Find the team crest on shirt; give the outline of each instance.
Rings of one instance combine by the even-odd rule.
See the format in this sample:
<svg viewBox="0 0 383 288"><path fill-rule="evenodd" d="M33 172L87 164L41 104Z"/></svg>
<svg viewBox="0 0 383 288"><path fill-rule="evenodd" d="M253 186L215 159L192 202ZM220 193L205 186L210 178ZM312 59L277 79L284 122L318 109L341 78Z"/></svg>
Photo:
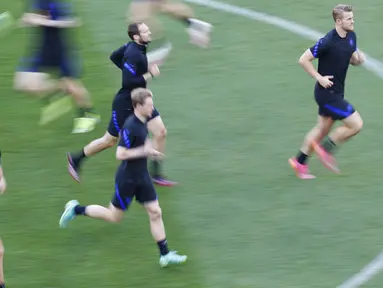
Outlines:
<svg viewBox="0 0 383 288"><path fill-rule="evenodd" d="M350 38L349 43L352 47L354 46L354 42L353 39L351 39Z"/></svg>

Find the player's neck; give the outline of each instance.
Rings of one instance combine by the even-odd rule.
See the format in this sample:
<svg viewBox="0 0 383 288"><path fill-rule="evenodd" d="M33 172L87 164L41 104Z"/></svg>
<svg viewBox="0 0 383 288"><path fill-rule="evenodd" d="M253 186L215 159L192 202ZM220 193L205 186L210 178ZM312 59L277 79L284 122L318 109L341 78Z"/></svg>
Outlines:
<svg viewBox="0 0 383 288"><path fill-rule="evenodd" d="M340 27L338 26L336 27L335 28L338 34L341 38L345 38L347 35L347 31L346 31Z"/></svg>
<svg viewBox="0 0 383 288"><path fill-rule="evenodd" d="M143 123L146 123L147 119L148 118L142 115L136 111L134 113L137 118Z"/></svg>

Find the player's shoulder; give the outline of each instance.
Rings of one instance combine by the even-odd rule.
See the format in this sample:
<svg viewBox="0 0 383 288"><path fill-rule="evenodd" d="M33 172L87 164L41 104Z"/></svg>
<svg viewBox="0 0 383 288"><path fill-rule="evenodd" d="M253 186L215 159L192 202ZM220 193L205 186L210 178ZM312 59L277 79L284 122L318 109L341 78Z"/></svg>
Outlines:
<svg viewBox="0 0 383 288"><path fill-rule="evenodd" d="M336 39L337 33L335 29L333 29L331 30L324 35L321 39L322 42L326 43L330 43Z"/></svg>
<svg viewBox="0 0 383 288"><path fill-rule="evenodd" d="M138 51L136 46L134 42L132 41L133 42L129 42L125 44L125 49L124 54L127 55L133 55L138 54Z"/></svg>
<svg viewBox="0 0 383 288"><path fill-rule="evenodd" d="M349 33L348 31L348 36L352 38L356 38L356 34L355 31L350 31Z"/></svg>
<svg viewBox="0 0 383 288"><path fill-rule="evenodd" d="M136 131L139 127L139 125L137 125L136 117L133 113L132 115L128 117L125 121L123 126L124 128L125 129L129 131Z"/></svg>

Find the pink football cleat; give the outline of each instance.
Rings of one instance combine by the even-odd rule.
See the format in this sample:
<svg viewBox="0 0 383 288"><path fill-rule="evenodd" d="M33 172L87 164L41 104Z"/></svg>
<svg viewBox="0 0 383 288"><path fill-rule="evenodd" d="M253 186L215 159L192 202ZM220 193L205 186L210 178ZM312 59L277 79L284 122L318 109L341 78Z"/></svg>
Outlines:
<svg viewBox="0 0 383 288"><path fill-rule="evenodd" d="M325 150L321 145L316 142L314 142L313 141L312 146L319 159L326 168L331 171L338 174L340 173L340 169L339 169L335 159L333 155Z"/></svg>
<svg viewBox="0 0 383 288"><path fill-rule="evenodd" d="M308 168L308 165L301 164L294 158L290 158L289 161L290 166L294 169L296 174L298 178L303 179L312 179L316 178L314 175L310 174L310 172Z"/></svg>

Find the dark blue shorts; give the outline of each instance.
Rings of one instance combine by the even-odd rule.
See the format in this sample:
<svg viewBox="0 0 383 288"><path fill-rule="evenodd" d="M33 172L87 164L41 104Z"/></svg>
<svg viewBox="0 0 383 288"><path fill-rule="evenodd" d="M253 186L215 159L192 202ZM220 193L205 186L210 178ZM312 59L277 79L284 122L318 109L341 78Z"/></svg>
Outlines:
<svg viewBox="0 0 383 288"><path fill-rule="evenodd" d="M49 52L45 51L39 51L32 56L31 57L23 58L20 65L18 69L19 71L30 72L45 72L45 70L52 70L50 69L58 70L59 74L58 77L66 77L75 79L81 77L81 69L80 58L73 53L69 53L58 49L51 49Z"/></svg>
<svg viewBox="0 0 383 288"><path fill-rule="evenodd" d="M318 105L318 114L325 117L329 117L335 120L342 120L349 117L355 112L355 108L348 101L344 99L344 94L337 92L333 90L329 89L316 88L314 93L316 101Z"/></svg>
<svg viewBox="0 0 383 288"><path fill-rule="evenodd" d="M158 197L155 188L149 175L145 179L138 180L120 179L116 176L115 188L115 192L111 202L113 206L119 209L123 210L127 210L134 198L141 204L152 202L158 200Z"/></svg>
<svg viewBox="0 0 383 288"><path fill-rule="evenodd" d="M124 124L127 118L133 113L133 109L129 93L124 94L117 94L113 101L112 106L112 114L107 130L109 134L115 137L119 137L120 131ZM154 109L152 116L148 118L148 122L149 121L161 115L158 110Z"/></svg>

